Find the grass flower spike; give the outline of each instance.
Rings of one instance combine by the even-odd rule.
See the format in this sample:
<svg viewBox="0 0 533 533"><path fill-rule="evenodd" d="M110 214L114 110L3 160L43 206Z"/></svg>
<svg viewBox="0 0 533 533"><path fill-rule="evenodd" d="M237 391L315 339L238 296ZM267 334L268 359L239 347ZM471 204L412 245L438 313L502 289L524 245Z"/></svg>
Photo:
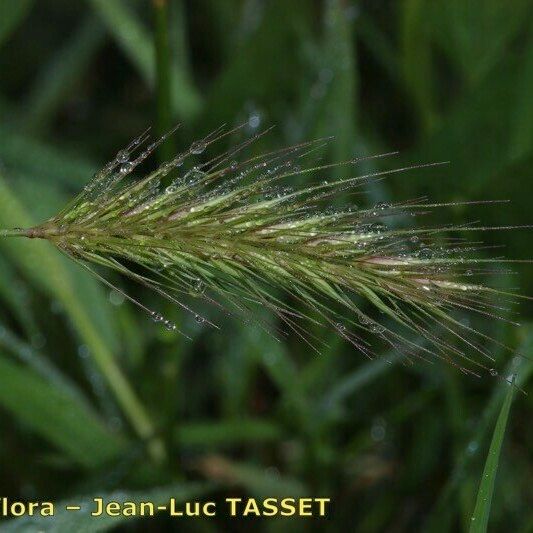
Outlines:
<svg viewBox="0 0 533 533"><path fill-rule="evenodd" d="M405 363L442 360L471 375L498 375L491 353L490 338L459 318L456 311L482 315L492 320L499 316L503 299L516 297L477 282L499 259L480 258L476 253L481 246L456 236L464 232L494 229L473 226L407 227L397 222L450 204L433 204L424 199L359 208L352 203L345 208L331 209L332 199L361 194L370 182L413 167L317 183L294 189L288 186L303 176L323 175L334 165L321 165L317 156L327 140L312 141L259 156L246 158L242 155L257 136L205 161L195 162L219 140L236 132L219 130L192 144L187 150L140 179L130 179L130 175L171 133L148 145L147 131L118 153L59 214L34 228L6 231L2 234L45 239L111 286L91 265L106 266L144 285L196 316L197 321L216 328L216 321L195 310L195 301L202 300L248 323L251 319L277 337L294 334L319 353L322 345L312 331L317 324L330 328L367 358L372 358L384 344L400 353ZM176 325L125 292L125 296L171 330L178 330ZM263 322L256 312L259 305L279 317L275 326ZM358 160L341 163L350 175Z"/></svg>

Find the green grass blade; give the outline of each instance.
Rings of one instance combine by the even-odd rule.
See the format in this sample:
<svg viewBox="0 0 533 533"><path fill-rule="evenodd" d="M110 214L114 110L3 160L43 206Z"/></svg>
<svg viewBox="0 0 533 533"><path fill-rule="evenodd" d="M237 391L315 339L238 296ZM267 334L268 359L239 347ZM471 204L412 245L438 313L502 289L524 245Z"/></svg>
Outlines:
<svg viewBox="0 0 533 533"><path fill-rule="evenodd" d="M16 30L19 25L29 12L35 0L19 0L15 2L11 0L0 0L0 48L4 42L8 40L12 32Z"/></svg>
<svg viewBox="0 0 533 533"><path fill-rule="evenodd" d="M443 517L448 516L453 504L453 498L459 489L462 482L467 479L474 461L479 457L479 452L488 436L493 423L503 402L506 391L505 387L496 386L480 418L478 425L457 460L423 530L430 532L442 530ZM525 358L515 358L510 362L504 375L516 374L515 384L519 387L523 387L533 372L533 360ZM530 353L533 346L533 330L529 325L522 328L524 338L517 351L526 354Z"/></svg>
<svg viewBox="0 0 533 533"><path fill-rule="evenodd" d="M7 410L18 420L64 451L73 460L86 467L96 467L117 456L123 449L123 442L118 436L109 432L95 414L82 402L55 385L47 382L30 369L13 363L5 356L0 353L0 405Z"/></svg>
<svg viewBox="0 0 533 533"><path fill-rule="evenodd" d="M515 387L510 385L497 420L489 450L480 484L475 507L471 520L470 533L483 533L487 531L494 488L501 450L514 393Z"/></svg>
<svg viewBox="0 0 533 533"><path fill-rule="evenodd" d="M212 485L201 483L183 483L142 491L119 491L103 494L99 492L92 496L72 497L67 500L56 503L54 517L26 516L13 520L3 524L2 531L6 533L15 533L33 531L42 531L48 533L62 533L68 531L82 531L86 533L94 533L108 531L127 521L131 521L135 518L123 515L116 517L103 515L97 518L92 517L90 513L94 507L93 497L103 498L105 502L114 501L121 503L128 501L136 503L145 502L152 502L157 509L157 505L168 505L170 498L175 498L176 505L199 498L211 491ZM81 505L81 511L69 511L65 510L65 505ZM148 516L148 520L154 520Z"/></svg>

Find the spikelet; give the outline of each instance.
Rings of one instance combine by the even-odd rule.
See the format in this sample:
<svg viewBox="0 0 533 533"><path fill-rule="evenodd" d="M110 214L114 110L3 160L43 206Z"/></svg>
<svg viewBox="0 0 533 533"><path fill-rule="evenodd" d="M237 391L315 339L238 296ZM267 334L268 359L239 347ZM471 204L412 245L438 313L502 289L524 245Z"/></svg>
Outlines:
<svg viewBox="0 0 533 533"><path fill-rule="evenodd" d="M46 239L111 287L90 265L103 265L130 277L195 315L197 321L216 328L216 324L193 309L195 299L203 300L248 323L259 305L278 315L278 323L270 332L278 338L293 333L318 352L321 341L310 333L310 325L321 324L333 330L369 359L389 348L398 351L407 365L419 360L442 360L471 375L498 375L491 353L490 338L458 318L457 311L479 314L490 320L496 319L504 297L517 297L473 281L489 271L486 267L500 260L476 257L477 245L447 236L451 232L495 229L471 226L402 228L392 221L407 214L415 216L449 204L436 204L423 200L378 205L368 208L327 209L333 197L363 192L364 186L389 174L432 165L424 165L318 183L293 190L286 185L300 176L310 177L333 166L309 163L327 140L312 141L247 159L241 155L258 135L221 154L193 167L188 163L216 141L235 132L218 129L141 179L129 180L129 176L172 132L143 148L149 139L146 131L108 163L60 213L44 223L22 232L26 237ZM126 293L124 295L172 331L177 326ZM340 163L350 170L359 160ZM257 318L260 327L269 327ZM363 312L372 307L378 312Z"/></svg>

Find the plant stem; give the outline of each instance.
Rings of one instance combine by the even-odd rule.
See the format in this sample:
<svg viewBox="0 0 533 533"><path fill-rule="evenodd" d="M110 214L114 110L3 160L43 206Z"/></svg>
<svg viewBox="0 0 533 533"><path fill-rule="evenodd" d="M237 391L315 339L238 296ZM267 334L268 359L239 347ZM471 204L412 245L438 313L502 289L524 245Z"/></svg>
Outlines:
<svg viewBox="0 0 533 533"><path fill-rule="evenodd" d="M27 236L27 229L18 228L15 228L11 229L0 229L0 237L6 237L23 236Z"/></svg>
<svg viewBox="0 0 533 533"><path fill-rule="evenodd" d="M160 137L172 127L173 113L171 97L172 92L171 68L168 23L168 4L167 0L153 0L155 24L155 43L154 41L156 73L157 128ZM166 142L161 145L158 150L158 158L160 163L170 159L175 152L173 144L173 140L170 137Z"/></svg>

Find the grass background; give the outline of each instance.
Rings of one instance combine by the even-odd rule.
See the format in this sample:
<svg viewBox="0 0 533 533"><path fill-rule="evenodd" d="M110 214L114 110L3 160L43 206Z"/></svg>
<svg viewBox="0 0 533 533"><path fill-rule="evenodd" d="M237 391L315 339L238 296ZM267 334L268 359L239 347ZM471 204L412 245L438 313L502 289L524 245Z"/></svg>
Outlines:
<svg viewBox="0 0 533 533"><path fill-rule="evenodd" d="M52 523L26 519L0 524L0 531L72 530L209 531L255 527L265 531L343 530L346 526L361 532L468 531L491 437L507 388L499 379L476 381L438 365L406 369L381 359L369 363L329 332L321 333L330 346L319 358L294 339L280 345L258 330L225 319L222 333L212 331L114 275L110 279L157 307L194 337L192 343L168 332L55 253L45 242L0 242L0 494L15 499L65 500L109 494L122 499L214 498L297 494L332 497L333 509L326 521L269 520L237 523L221 515L212 521L175 521L162 517L124 524L59 514ZM275 123L276 129L257 145L258 152L326 135L336 135L327 155L331 161L399 149L397 164L449 160L448 166L398 175L376 185L370 192L370 203L427 196L436 201L510 199L513 203L489 208L456 207L439 211L435 220L448 224L477 220L496 225L530 224L533 189L533 2L529 0L353 0L208 0L155 2L115 0L0 0L0 227L25 226L53 214L102 165L149 124L161 129L180 120L184 125L160 157L221 125L248 121L248 134ZM490 531L533 532L531 395L515 395L490 508ZM508 314L519 312L521 327L475 319L473 325L522 353L533 354L532 306L526 303ZM151 459L149 442L139 437L108 385L110 374L136 396L129 404L142 412L167 451L162 463ZM472 236L504 249L492 253L520 259L531 259L530 232L515 230ZM495 278L492 282L533 294L532 269L518 265L514 275ZM531 365L522 359L513 368L526 391ZM514 364L503 349L495 354L502 366ZM374 161L360 170L383 168Z"/></svg>

